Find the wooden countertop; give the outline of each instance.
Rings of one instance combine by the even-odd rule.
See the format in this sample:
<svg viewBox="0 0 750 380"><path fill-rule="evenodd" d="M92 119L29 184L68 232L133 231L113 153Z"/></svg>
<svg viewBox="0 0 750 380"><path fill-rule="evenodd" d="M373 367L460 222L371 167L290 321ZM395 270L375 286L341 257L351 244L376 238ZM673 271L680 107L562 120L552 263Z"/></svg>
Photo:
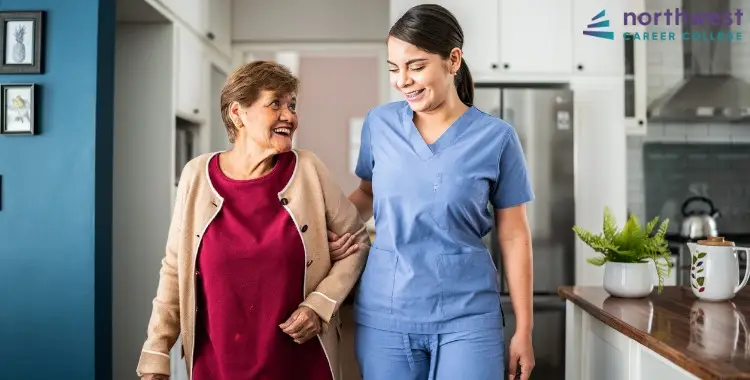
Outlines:
<svg viewBox="0 0 750 380"><path fill-rule="evenodd" d="M630 299L611 297L602 287L559 287L558 294L563 298L569 300L602 322L657 353L701 379L750 379L750 338L747 331L750 320L750 288L742 289L732 301L718 302L699 301L688 287L665 287L660 295L655 290L648 298Z"/></svg>

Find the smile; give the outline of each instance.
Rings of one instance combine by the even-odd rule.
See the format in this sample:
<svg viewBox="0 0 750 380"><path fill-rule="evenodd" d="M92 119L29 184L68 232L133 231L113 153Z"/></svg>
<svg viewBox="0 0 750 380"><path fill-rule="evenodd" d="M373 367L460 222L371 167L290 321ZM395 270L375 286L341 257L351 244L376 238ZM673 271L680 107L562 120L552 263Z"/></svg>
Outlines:
<svg viewBox="0 0 750 380"><path fill-rule="evenodd" d="M405 93L405 95L408 99L412 99L415 98L424 92L424 89L420 89L422 90L413 91L408 93Z"/></svg>
<svg viewBox="0 0 750 380"><path fill-rule="evenodd" d="M274 133L283 135L288 136L291 134L291 129L289 128L283 127L285 128L276 128L272 130Z"/></svg>

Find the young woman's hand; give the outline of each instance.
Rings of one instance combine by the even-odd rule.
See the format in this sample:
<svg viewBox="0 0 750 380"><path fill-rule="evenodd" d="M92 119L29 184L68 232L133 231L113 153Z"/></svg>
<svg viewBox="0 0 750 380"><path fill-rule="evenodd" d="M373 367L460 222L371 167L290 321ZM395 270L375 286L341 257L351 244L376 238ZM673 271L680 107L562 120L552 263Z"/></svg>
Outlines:
<svg viewBox="0 0 750 380"><path fill-rule="evenodd" d="M529 380L530 376L535 364L535 360L534 355L531 334L514 334L509 345L509 380L513 380L517 379L516 374L520 371L520 380Z"/></svg>
<svg viewBox="0 0 750 380"><path fill-rule="evenodd" d="M322 324L319 316L311 309L305 306L301 306L283 323L279 325L283 332L293 338L296 343L301 344L314 337L322 331Z"/></svg>
<svg viewBox="0 0 750 380"><path fill-rule="evenodd" d="M359 249L359 245L353 242L355 235L347 233L340 237L333 232L329 230L328 233L329 250L332 261L340 260L354 253Z"/></svg>

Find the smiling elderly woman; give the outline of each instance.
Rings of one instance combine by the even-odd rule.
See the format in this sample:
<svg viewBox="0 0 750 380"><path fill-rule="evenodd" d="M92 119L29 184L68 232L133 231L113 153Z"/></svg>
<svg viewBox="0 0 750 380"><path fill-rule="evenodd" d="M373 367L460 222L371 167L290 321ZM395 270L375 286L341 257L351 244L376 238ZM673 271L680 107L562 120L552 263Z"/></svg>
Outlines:
<svg viewBox="0 0 750 380"><path fill-rule="evenodd" d="M298 119L295 108L298 80L283 66L269 62L255 62L241 67L231 75L221 94L221 113L233 147L227 151L198 156L183 168L156 296L137 372L144 379L167 379L170 372L169 352L180 332L189 376L194 380L283 380L287 379L341 380L337 349L340 321L337 312L359 277L369 250L369 239L358 213L318 158L311 152L292 149L292 137L297 129ZM329 247L327 229L340 236L349 235L348 243L340 247Z"/></svg>

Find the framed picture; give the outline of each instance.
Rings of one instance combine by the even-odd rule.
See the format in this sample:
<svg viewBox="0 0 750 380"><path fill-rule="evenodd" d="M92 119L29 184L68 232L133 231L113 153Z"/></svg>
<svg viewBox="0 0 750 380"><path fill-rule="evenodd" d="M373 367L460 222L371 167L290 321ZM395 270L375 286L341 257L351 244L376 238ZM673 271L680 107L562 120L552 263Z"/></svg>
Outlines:
<svg viewBox="0 0 750 380"><path fill-rule="evenodd" d="M36 74L43 73L43 51L44 11L35 11L33 12L0 12L0 43L2 43L2 54L0 62L0 74Z"/></svg>
<svg viewBox="0 0 750 380"><path fill-rule="evenodd" d="M2 100L2 109L0 121L0 134L9 135L35 135L37 130L35 123L36 123L35 111L36 107L36 93L38 86L33 84L4 84L0 86L0 97Z"/></svg>

